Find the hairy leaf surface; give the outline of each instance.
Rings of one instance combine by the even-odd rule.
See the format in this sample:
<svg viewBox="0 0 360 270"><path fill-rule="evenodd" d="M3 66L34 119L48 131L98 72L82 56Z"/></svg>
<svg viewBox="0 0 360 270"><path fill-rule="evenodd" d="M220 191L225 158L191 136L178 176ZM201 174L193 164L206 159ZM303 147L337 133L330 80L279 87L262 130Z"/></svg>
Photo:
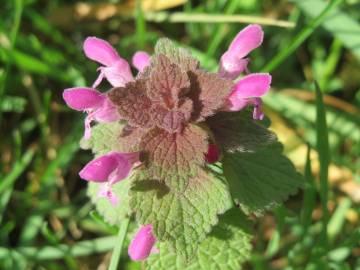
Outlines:
<svg viewBox="0 0 360 270"><path fill-rule="evenodd" d="M114 88L108 92L108 96L112 102L116 105L119 113L121 117L128 121L128 124L132 126L144 128L150 128L154 126L153 116L151 111L152 105L152 101L147 97L146 92L146 81L139 79L135 81L127 83L126 86Z"/></svg>
<svg viewBox="0 0 360 270"><path fill-rule="evenodd" d="M166 56L170 59L172 63L179 65L182 70L186 72L189 70L194 70L198 68L199 64L199 62L194 58L191 55L188 51L183 48L180 48L173 43L170 39L166 38L160 38L156 44L155 49L155 54L157 55L162 54Z"/></svg>
<svg viewBox="0 0 360 270"><path fill-rule="evenodd" d="M251 113L247 111L242 111L238 112L224 112L216 114L216 115L206 120L212 132L218 145L226 152L253 152L271 145L277 141L277 138L275 134L262 125L263 123L257 120L254 120Z"/></svg>
<svg viewBox="0 0 360 270"><path fill-rule="evenodd" d="M224 174L229 184L233 199L240 204L241 208L247 213L253 213L257 215L261 215L266 210L277 205L287 199L291 195L297 192L298 189L303 186L303 181L301 175L296 172L295 168L289 159L282 154L282 147L279 142L273 145L255 152L245 152L225 153L223 161L223 166Z"/></svg>
<svg viewBox="0 0 360 270"><path fill-rule="evenodd" d="M208 147L208 137L206 131L195 125L189 125L180 133L169 133L163 130L156 128L147 133L142 139L141 148L146 156L146 165L149 175L166 182L166 185L179 191L183 191L188 185L188 178L196 176L199 170L204 164L204 155L207 151Z"/></svg>
<svg viewBox="0 0 360 270"><path fill-rule="evenodd" d="M214 73L210 73L200 70L196 70L188 73L191 83L191 89L189 94L194 102L194 106L195 110L193 114L194 120L198 121L202 121L207 117L213 115L216 111L222 107L226 99L230 93L232 89L233 85L232 81L227 79L221 78L218 74Z"/></svg>
<svg viewBox="0 0 360 270"><path fill-rule="evenodd" d="M111 225L119 225L123 219L129 216L131 212L129 205L129 198L128 193L130 186L130 182L128 178L124 180L119 182L113 185L112 190L119 199L119 203L115 206L111 203L110 203L108 199L103 197L99 198L98 193L100 189L101 184L93 182L89 182L88 187L87 195L91 198L91 202L95 205L96 210L102 215L105 221Z"/></svg>
<svg viewBox="0 0 360 270"><path fill-rule="evenodd" d="M189 183L186 189L182 193L170 188L160 179L149 176L146 171L139 170L133 177L132 182L132 187L130 191L130 206L135 213L137 219L140 224L152 224L154 228L154 233L159 241L163 241L171 250L175 251L185 258L189 258L202 240L204 240L206 235L218 221L217 215L223 213L232 206L231 200L227 185L220 179L215 177L212 173L201 169L196 176L188 178Z"/></svg>
<svg viewBox="0 0 360 270"><path fill-rule="evenodd" d="M186 73L181 71L180 67L173 63L165 55L161 54L157 56L155 65L151 72L149 80L147 82L147 93L150 98L154 101L160 102L169 109L172 109L177 107L179 99L182 96L189 90L190 82L188 77Z"/></svg>
<svg viewBox="0 0 360 270"><path fill-rule="evenodd" d="M252 247L250 242L252 237L250 228L251 224L247 221L245 216L239 209L233 208L220 217L218 225L214 227L211 232L201 244L188 263L184 262L181 257L177 255L162 244L159 245L159 254L151 255L146 262L146 269L153 270L220 270L238 270L242 269L241 265L250 258L250 252Z"/></svg>
<svg viewBox="0 0 360 270"><path fill-rule="evenodd" d="M99 123L92 127L92 133L90 139L82 139L80 143L82 149L91 149L94 154L99 156L107 153L111 151L117 151L121 148L121 144L119 142L118 138L123 130L124 124L119 122L113 122L111 123Z"/></svg>

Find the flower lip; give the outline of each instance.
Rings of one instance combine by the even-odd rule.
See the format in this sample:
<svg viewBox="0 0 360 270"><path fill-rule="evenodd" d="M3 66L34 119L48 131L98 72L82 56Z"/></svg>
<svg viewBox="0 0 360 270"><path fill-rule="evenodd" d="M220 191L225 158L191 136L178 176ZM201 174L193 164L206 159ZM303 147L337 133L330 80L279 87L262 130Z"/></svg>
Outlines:
<svg viewBox="0 0 360 270"><path fill-rule="evenodd" d="M79 174L82 179L89 181L100 182L104 182L108 181L112 184L121 180L125 179L129 174L134 164L138 161L139 157L139 153L128 153L110 152L91 161L81 170Z"/></svg>
<svg viewBox="0 0 360 270"><path fill-rule="evenodd" d="M156 238L153 233L153 226L150 224L145 226L141 226L140 228L131 242L128 249L128 253L131 259L135 261L141 261L147 259L150 254L150 253L154 252L154 245L156 242Z"/></svg>
<svg viewBox="0 0 360 270"><path fill-rule="evenodd" d="M109 81L112 86L117 87L122 87L128 82L133 80L133 75L132 75L130 67L128 63L125 59L119 58L115 63L114 61L113 65L99 68L100 72L100 77L104 77ZM96 87L101 81L101 79L98 79L94 84Z"/></svg>
<svg viewBox="0 0 360 270"><path fill-rule="evenodd" d="M233 91L230 95L235 95L240 98L259 97L263 95L268 91L269 91L272 78L270 74L266 73L254 73L246 76L239 80L239 81L235 86Z"/></svg>
<svg viewBox="0 0 360 270"><path fill-rule="evenodd" d="M98 77L94 82L93 87L96 88L101 82L105 78L109 81L112 86L116 87L120 87L124 86L127 82L133 80L133 76L131 72L130 66L126 60L120 57L116 50L106 41L95 37L88 37L85 41L83 47L84 52L86 56L90 59L95 61L103 65L98 69L100 73Z"/></svg>
<svg viewBox="0 0 360 270"><path fill-rule="evenodd" d="M81 178L88 181L103 182L107 181L108 178L111 173L117 168L118 164L117 157L116 159L116 154L107 154L95 159L91 161L81 170L79 174Z"/></svg>
<svg viewBox="0 0 360 270"><path fill-rule="evenodd" d="M92 109L94 109L101 106L105 100L106 98L103 94L92 88L78 87L74 87L76 88L69 88L64 90L63 94L63 98L68 106L71 108L75 110L82 111Z"/></svg>

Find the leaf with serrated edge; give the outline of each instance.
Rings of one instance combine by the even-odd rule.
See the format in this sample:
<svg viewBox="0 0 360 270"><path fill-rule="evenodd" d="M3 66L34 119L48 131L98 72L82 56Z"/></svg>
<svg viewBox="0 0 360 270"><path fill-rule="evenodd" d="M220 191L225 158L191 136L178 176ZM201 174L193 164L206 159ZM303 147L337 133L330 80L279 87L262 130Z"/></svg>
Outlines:
<svg viewBox="0 0 360 270"><path fill-rule="evenodd" d="M184 262L180 256L166 248L166 245L160 243L159 248L160 253L151 255L146 262L146 269L151 270L224 270L242 270L241 265L250 258L252 245L251 244L251 225L244 215L239 209L234 208L219 217L219 223L199 246L188 263Z"/></svg>
<svg viewBox="0 0 360 270"><path fill-rule="evenodd" d="M215 73L210 73L200 70L195 70L188 73L191 83L191 88L189 94L194 103L193 119L198 122L203 120L207 117L212 115L219 109L224 105L226 99L230 93L232 89L233 85L233 81L221 77Z"/></svg>
<svg viewBox="0 0 360 270"><path fill-rule="evenodd" d="M128 152L129 149L134 143L130 145L129 140L125 140L121 138L121 134L124 133L124 128L126 127L123 123L115 122L110 123L99 123L92 128L92 135L90 139L81 141L82 148L87 149L91 149L95 156L103 155L111 151ZM90 198L96 209L103 217L105 221L112 225L118 225L121 220L130 214L128 191L130 187L130 182L128 178L113 185L113 190L120 200L118 205L115 206L110 203L107 198L99 198L98 194L101 184L102 183L88 182L88 187L87 194Z"/></svg>
<svg viewBox="0 0 360 270"><path fill-rule="evenodd" d="M223 112L217 114L206 121L215 138L217 144L226 152L253 152L271 145L277 141L277 138L275 134L262 125L262 122L253 119L251 112L245 111L241 111L239 112Z"/></svg>
<svg viewBox="0 0 360 270"><path fill-rule="evenodd" d="M260 215L266 210L278 205L278 204L287 199L289 195L295 194L299 188L303 187L303 181L301 175L296 172L295 168L289 159L282 155L282 147L280 143L275 144L256 152L247 152L225 153L223 161L223 166L224 174L229 184L233 199L240 204L241 208L247 213L253 213L256 215Z"/></svg>
<svg viewBox="0 0 360 270"><path fill-rule="evenodd" d="M141 148L146 156L147 156L145 164L150 175L166 182L166 185L180 192L184 190L188 183L187 178L195 176L200 168L204 165L204 155L207 151L208 147L208 137L206 131L195 125L189 124L181 133L169 133L163 130L157 128L152 130L142 138Z"/></svg>
<svg viewBox="0 0 360 270"><path fill-rule="evenodd" d="M118 151L121 146L119 142L118 138L122 131L124 124L119 122L114 122L110 123L99 123L92 127L92 134L90 139L82 139L80 143L82 149L91 149L95 155L102 155L107 153L111 151Z"/></svg>
<svg viewBox="0 0 360 270"><path fill-rule="evenodd" d="M99 197L98 194L101 184L93 182L89 182L88 187L87 195L91 198L92 203L94 204L96 209L103 217L106 222L112 225L119 225L123 219L129 216L131 212L129 205L129 199L128 192L130 187L130 183L129 179L125 179L122 181L118 182L112 186L112 190L119 199L119 203L114 206L108 199L103 197Z"/></svg>
<svg viewBox="0 0 360 270"><path fill-rule="evenodd" d="M205 236L218 221L217 215L223 213L232 206L231 198L226 184L221 179L217 178L210 172L201 169L196 176L188 179L189 183L185 191L181 193L166 186L163 181L148 176L147 171L138 170L132 177L132 187L129 192L130 198L130 206L135 213L137 219L140 224L152 224L154 229L154 233L159 241L165 243L171 249L185 258L189 258L197 247L198 243L205 239Z"/></svg>
<svg viewBox="0 0 360 270"><path fill-rule="evenodd" d="M155 46L155 54L162 54L166 56L174 63L180 66L180 67L183 71L194 70L198 68L199 64L199 62L194 58L191 55L188 51L183 48L180 48L173 43L170 39L166 38L163 38L159 39Z"/></svg>

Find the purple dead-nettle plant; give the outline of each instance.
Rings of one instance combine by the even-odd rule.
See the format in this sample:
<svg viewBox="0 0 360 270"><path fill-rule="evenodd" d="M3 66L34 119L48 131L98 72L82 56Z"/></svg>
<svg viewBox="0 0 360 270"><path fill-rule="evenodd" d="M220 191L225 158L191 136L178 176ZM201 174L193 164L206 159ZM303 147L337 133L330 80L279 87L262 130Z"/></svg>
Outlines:
<svg viewBox="0 0 360 270"><path fill-rule="evenodd" d="M101 64L98 77L91 88L81 87L66 89L62 95L70 108L86 112L84 136L80 144L83 148L92 150L96 157L80 171L80 177L89 183L89 196L106 221L112 224L119 224L123 218L133 217L139 228L129 247L129 256L134 260L146 260L148 269L186 269L207 269L215 263L222 269L239 269L250 253L251 247L250 225L246 215L260 216L264 211L278 205L303 185L291 162L282 153L282 147L274 133L268 130L269 120L265 119L261 99L270 89L271 77L269 73L249 73L249 54L263 42L263 31L259 25L249 25L238 34L220 59L218 72L211 73L201 68L200 63L186 50L177 46L168 39L163 38L158 41L152 56L144 52L137 52L132 59L132 65L139 71L134 77L129 65L108 42L94 37L86 38L83 51L87 57ZM114 87L105 93L94 89L105 79Z"/></svg>

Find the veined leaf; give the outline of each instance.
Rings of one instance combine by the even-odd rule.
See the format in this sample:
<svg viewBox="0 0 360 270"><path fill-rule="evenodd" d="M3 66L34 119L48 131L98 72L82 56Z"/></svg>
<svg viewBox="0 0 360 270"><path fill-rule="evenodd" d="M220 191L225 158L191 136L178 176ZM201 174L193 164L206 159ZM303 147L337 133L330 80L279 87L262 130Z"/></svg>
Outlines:
<svg viewBox="0 0 360 270"><path fill-rule="evenodd" d="M103 217L105 221L111 225L119 225L123 219L128 217L131 213L129 206L129 199L128 192L130 187L130 183L129 179L125 179L117 183L112 186L112 190L119 199L119 203L115 206L106 198L97 196L102 183L90 182L89 181L87 194L91 199L92 203L94 204L96 209Z"/></svg>
<svg viewBox="0 0 360 270"><path fill-rule="evenodd" d="M210 234L207 237L200 245L188 264L184 263L179 256L167 249L165 245L160 244L160 252L149 257L146 263L146 269L153 270L210 270L214 269L229 270L241 270L241 264L250 258L251 244L251 237L250 225L243 213L238 209L234 208L219 217L220 220L218 225L214 227Z"/></svg>
<svg viewBox="0 0 360 270"><path fill-rule="evenodd" d="M297 192L298 188L302 187L303 183L301 175L297 173L291 161L282 154L282 147L279 142L268 147L255 152L244 152L226 153L223 161L224 175L228 181L233 198L241 207L247 213L253 213L257 215L261 215L265 211L277 205L288 198L288 196Z"/></svg>
<svg viewBox="0 0 360 270"><path fill-rule="evenodd" d="M186 258L190 258L200 242L205 239L205 236L218 221L217 215L225 212L232 205L227 185L220 179L208 171L200 170L196 176L187 178L189 183L184 192L179 192L169 188L164 183L158 179L149 177L146 171L137 171L133 177L133 185L130 191L130 205L135 214L139 223L144 225L148 224L152 224L157 239L162 242L173 251Z"/></svg>

